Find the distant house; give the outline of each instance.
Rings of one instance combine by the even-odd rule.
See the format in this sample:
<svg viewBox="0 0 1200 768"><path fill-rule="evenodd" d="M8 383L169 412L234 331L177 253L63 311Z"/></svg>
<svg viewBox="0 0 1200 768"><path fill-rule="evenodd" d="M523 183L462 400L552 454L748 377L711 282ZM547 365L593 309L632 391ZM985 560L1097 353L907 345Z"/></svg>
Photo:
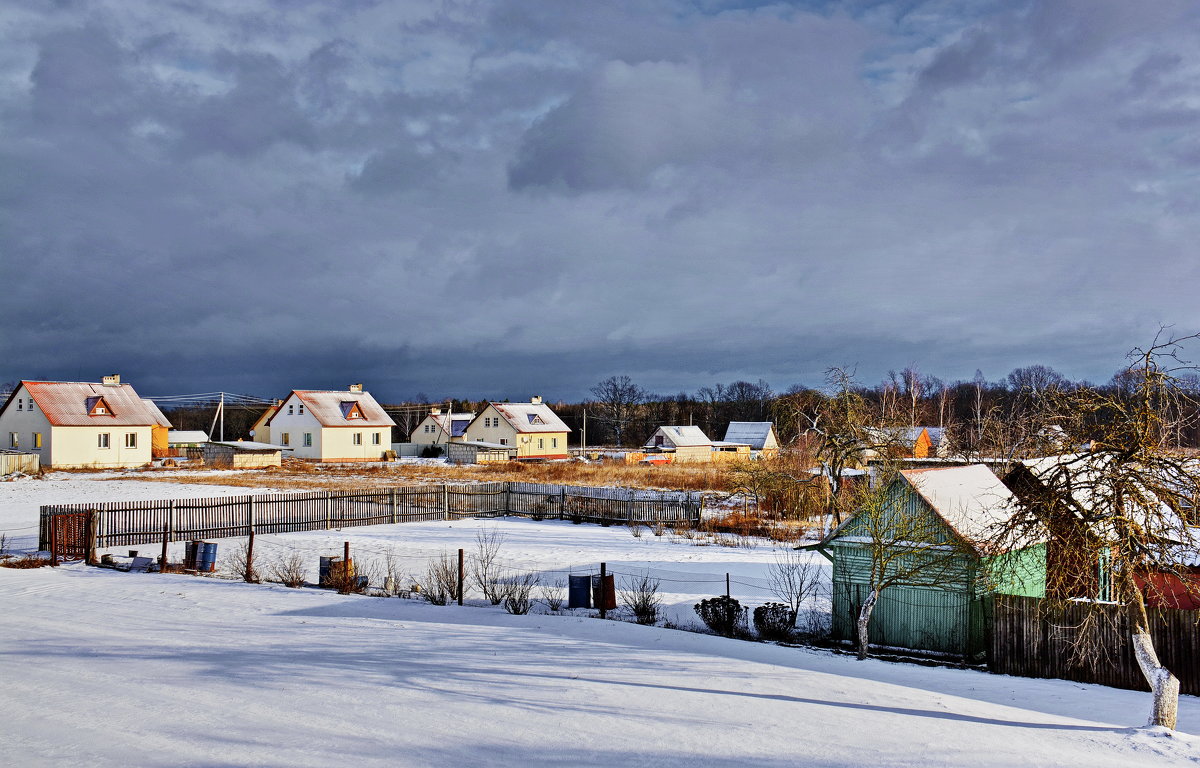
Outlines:
<svg viewBox="0 0 1200 768"><path fill-rule="evenodd" d="M343 391L294 390L285 398L267 424L274 444L290 449L297 458L329 462L380 461L391 448L390 437L394 422L368 392L364 392L361 384L356 384Z"/></svg>
<svg viewBox="0 0 1200 768"><path fill-rule="evenodd" d="M271 438L269 422L278 410L283 401L276 399L272 405L268 406L252 425L249 431L250 436L257 442L272 443Z"/></svg>
<svg viewBox="0 0 1200 768"><path fill-rule="evenodd" d="M915 542L913 547L896 540L891 546L900 550L911 550L913 559L937 556L930 544L945 549L946 564L936 569L936 582L920 578L882 590L871 619L870 641L875 644L973 657L985 649L985 596L995 593L1042 597L1045 591L1045 543L1035 543L1017 552L995 552L987 545L991 526L1008 518L1018 500L985 465L901 471L888 488L890 508L896 511L896 519L922 519L919 530L928 531L927 541ZM854 640L859 609L870 591L873 541L894 542L889 536L870 538L861 515L854 515L833 532L819 548L833 563L833 638L840 640Z"/></svg>
<svg viewBox="0 0 1200 768"><path fill-rule="evenodd" d="M729 424L722 442L733 444L745 444L750 446L751 451L756 452L764 458L770 458L778 454L779 448L779 442L772 422L744 422L734 421Z"/></svg>
<svg viewBox="0 0 1200 768"><path fill-rule="evenodd" d="M672 454L672 461L676 463L707 463L713 461L713 441L697 426L659 426L643 446L648 452L667 453Z"/></svg>
<svg viewBox="0 0 1200 768"><path fill-rule="evenodd" d="M474 413L442 413L440 408L436 407L430 409L430 414L418 423L409 437L409 442L420 445L439 445L451 442L462 442L467 428L475 417Z"/></svg>
<svg viewBox="0 0 1200 768"><path fill-rule="evenodd" d="M501 446L516 446L518 460L569 458L567 440L571 429L536 395L529 403L490 403L465 429L462 436L464 442L476 442L491 443Z"/></svg>
<svg viewBox="0 0 1200 768"><path fill-rule="evenodd" d="M103 468L143 466L151 462L155 430L170 426L159 409L139 396L131 385L121 383L119 375L104 376L100 383L22 381L0 409L0 435L4 441L0 447L38 453L41 466L60 468Z"/></svg>
<svg viewBox="0 0 1200 768"><path fill-rule="evenodd" d="M867 434L877 445L871 449L862 453L862 462L878 458L884 454L892 458L922 458L948 457L953 453L945 429L931 426L918 426L914 427L880 428L867 429Z"/></svg>

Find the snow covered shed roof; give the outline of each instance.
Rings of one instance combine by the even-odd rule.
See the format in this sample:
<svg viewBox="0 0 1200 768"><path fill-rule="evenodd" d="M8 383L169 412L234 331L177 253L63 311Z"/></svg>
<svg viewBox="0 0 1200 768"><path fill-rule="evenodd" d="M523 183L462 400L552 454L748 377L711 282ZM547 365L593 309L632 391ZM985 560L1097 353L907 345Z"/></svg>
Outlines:
<svg viewBox="0 0 1200 768"><path fill-rule="evenodd" d="M209 435L203 431L197 430L172 430L168 432L168 445L175 444L186 444L205 443L209 441Z"/></svg>
<svg viewBox="0 0 1200 768"><path fill-rule="evenodd" d="M571 432L570 428L545 404L540 402L529 403L490 403L518 433L552 433Z"/></svg>
<svg viewBox="0 0 1200 768"><path fill-rule="evenodd" d="M968 466L904 470L899 473L943 520L965 540L978 548L996 534L995 527L1011 518L1017 502L1013 494L987 466L979 464Z"/></svg>
<svg viewBox="0 0 1200 768"><path fill-rule="evenodd" d="M394 422L368 392L354 391L333 391L293 390L292 395L298 398L323 427L394 427ZM271 419L279 415L278 411Z"/></svg>
<svg viewBox="0 0 1200 768"><path fill-rule="evenodd" d="M712 442L698 426L689 425L685 426L660 426L646 443L644 447L663 447L663 442L667 442L673 447L692 447L711 446ZM663 441L658 440L661 435Z"/></svg>
<svg viewBox="0 0 1200 768"><path fill-rule="evenodd" d="M762 450L773 431L773 422L747 422L733 421L728 425L723 442L730 443L749 444L753 450Z"/></svg>
<svg viewBox="0 0 1200 768"><path fill-rule="evenodd" d="M131 385L118 383L108 384L99 383L23 381L23 385L52 426L161 426L166 420L159 409L140 397Z"/></svg>

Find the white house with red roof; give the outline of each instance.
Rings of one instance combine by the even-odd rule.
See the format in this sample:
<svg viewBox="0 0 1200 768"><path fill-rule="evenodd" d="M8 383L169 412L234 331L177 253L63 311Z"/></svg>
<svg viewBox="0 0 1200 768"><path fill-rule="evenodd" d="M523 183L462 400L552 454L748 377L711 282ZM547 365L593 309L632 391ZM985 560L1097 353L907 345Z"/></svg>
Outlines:
<svg viewBox="0 0 1200 768"><path fill-rule="evenodd" d="M42 467L65 468L113 468L142 466L151 463L154 432L170 425L155 404L141 398L129 383L122 384L118 375L104 376L100 383L70 382L22 381L0 409L0 447L38 453Z"/></svg>
<svg viewBox="0 0 1200 768"><path fill-rule="evenodd" d="M517 447L517 459L539 459L568 458L567 437L571 430L539 397L533 397L529 403L490 403L467 427L463 434L463 442L479 442Z"/></svg>
<svg viewBox="0 0 1200 768"><path fill-rule="evenodd" d="M391 431L395 423L369 393L363 391L361 384L354 384L344 391L293 390L278 407L267 423L273 443L292 449L292 455L298 458L329 462L380 461L391 447Z"/></svg>

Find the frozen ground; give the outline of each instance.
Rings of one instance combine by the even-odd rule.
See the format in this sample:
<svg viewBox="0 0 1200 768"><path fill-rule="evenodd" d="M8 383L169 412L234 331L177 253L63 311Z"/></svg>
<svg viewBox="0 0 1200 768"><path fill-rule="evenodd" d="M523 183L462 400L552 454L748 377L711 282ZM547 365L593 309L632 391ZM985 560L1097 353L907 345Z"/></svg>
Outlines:
<svg viewBox="0 0 1200 768"><path fill-rule="evenodd" d="M410 600L341 596L328 592L173 575L127 574L75 566L27 571L0 569L4 695L0 697L0 754L9 765L129 765L616 765L1012 766L1017 765L1152 766L1200 763L1200 701L1183 696L1179 735L1128 728L1144 721L1149 694L1062 682L1003 677L976 672L892 664L572 615L510 616L493 607L437 607ZM337 554L347 538L357 559L384 562L389 552L413 573L442 552L471 547L477 530L503 531L502 560L512 569L537 571L549 579L592 570L602 560L619 573L654 569L678 618L689 615L695 589L723 592L722 573L732 572L734 593L752 604L769 598L756 588L774 556L770 548L697 547L681 537L631 536L627 529L525 521L457 521L259 537L260 553L302 551L312 570L319 554ZM111 499L246 493L246 489L114 481L75 475L0 485L0 529L35 524L40 503Z"/></svg>
<svg viewBox="0 0 1200 768"><path fill-rule="evenodd" d="M850 659L816 652L575 616L510 616L495 608L434 607L410 600L370 598L174 575L126 574L77 566L0 573L0 599L7 610L0 648L4 658L4 696L0 698L0 752L11 765L190 765L213 766L444 765L877 766L1160 766L1198 763L1200 738L1126 728L1142 719L1148 695L1075 684ZM1180 727L1193 735L1200 729L1200 706L1185 696Z"/></svg>

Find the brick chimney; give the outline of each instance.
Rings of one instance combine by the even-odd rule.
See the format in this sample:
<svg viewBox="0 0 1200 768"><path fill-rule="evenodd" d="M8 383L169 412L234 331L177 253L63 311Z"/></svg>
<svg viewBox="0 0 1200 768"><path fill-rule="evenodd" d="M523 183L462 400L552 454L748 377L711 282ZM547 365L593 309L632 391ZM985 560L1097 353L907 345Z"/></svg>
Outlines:
<svg viewBox="0 0 1200 768"><path fill-rule="evenodd" d="M349 392L353 393L357 393L361 394L363 390L363 383L356 383L349 386Z"/></svg>
<svg viewBox="0 0 1200 768"><path fill-rule="evenodd" d="M117 387L121 385L121 378L119 374L113 374L113 375L102 376L102 385L104 386Z"/></svg>

